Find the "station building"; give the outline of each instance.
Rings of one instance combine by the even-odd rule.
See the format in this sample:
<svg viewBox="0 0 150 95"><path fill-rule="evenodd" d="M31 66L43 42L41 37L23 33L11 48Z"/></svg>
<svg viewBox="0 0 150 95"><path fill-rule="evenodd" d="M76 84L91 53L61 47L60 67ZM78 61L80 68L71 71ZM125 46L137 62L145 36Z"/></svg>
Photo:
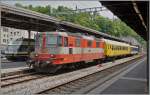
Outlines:
<svg viewBox="0 0 150 95"><path fill-rule="evenodd" d="M28 34L27 30L16 29L14 28L5 27L1 27L0 38L0 49L2 54L5 50L8 44L12 42L11 41L15 40L19 38L28 38ZM31 38L33 39L36 32L32 31L31 32Z"/></svg>

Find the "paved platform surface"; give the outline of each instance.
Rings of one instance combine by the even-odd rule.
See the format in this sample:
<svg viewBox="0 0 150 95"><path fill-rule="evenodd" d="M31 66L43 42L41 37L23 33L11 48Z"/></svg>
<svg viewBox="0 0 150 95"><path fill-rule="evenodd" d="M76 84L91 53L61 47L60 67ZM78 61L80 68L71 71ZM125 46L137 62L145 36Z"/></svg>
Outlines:
<svg viewBox="0 0 150 95"><path fill-rule="evenodd" d="M92 92L91 90L91 93L102 94L147 94L148 92L146 91L147 81L147 76L146 78L147 70L146 72L147 68L146 67L147 63L147 59L145 58L139 62L138 61L136 65L134 65L127 70L118 75L114 78L113 78L107 82L103 84L105 85L103 86L101 85L93 90Z"/></svg>
<svg viewBox="0 0 150 95"><path fill-rule="evenodd" d="M13 62L9 61L11 62L5 62L3 63L2 61L1 68L2 69L8 69L22 67L26 67L26 62L21 62L23 61L17 62Z"/></svg>
<svg viewBox="0 0 150 95"><path fill-rule="evenodd" d="M30 68L25 64L27 63L22 61L18 62L20 61L16 62L10 62L12 61L8 62L5 62L1 64L1 72L2 74L7 73L9 73L23 70L28 69Z"/></svg>
<svg viewBox="0 0 150 95"><path fill-rule="evenodd" d="M1 74L14 72L25 70L30 68L26 66L27 67L21 67L13 68L5 69L1 69Z"/></svg>

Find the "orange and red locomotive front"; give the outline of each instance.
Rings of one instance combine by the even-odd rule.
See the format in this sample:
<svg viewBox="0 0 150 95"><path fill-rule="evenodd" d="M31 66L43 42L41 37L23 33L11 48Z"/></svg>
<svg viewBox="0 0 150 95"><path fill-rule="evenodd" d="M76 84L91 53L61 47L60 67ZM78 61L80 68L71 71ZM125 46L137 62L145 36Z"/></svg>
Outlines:
<svg viewBox="0 0 150 95"><path fill-rule="evenodd" d="M93 60L104 58L104 44L103 40L99 39L97 39L91 36L87 36L79 34L72 34L65 32L43 32L45 33L40 33L36 35L35 50L35 55L36 56L32 57L33 67L36 69L44 70L49 69L56 68L64 64L74 63L75 64L78 62L92 61Z"/></svg>

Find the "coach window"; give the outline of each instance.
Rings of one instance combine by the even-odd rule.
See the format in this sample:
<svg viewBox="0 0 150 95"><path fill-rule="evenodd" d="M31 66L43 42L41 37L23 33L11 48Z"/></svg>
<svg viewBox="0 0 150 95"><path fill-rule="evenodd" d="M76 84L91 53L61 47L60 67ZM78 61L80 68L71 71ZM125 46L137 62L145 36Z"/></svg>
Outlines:
<svg viewBox="0 0 150 95"><path fill-rule="evenodd" d="M64 37L64 47L67 47L68 45L68 38L66 37Z"/></svg>
<svg viewBox="0 0 150 95"><path fill-rule="evenodd" d="M62 46L62 37L60 36L58 36L58 41L57 39L58 46Z"/></svg>
<svg viewBox="0 0 150 95"><path fill-rule="evenodd" d="M79 47L80 47L80 39L76 39L76 46Z"/></svg>

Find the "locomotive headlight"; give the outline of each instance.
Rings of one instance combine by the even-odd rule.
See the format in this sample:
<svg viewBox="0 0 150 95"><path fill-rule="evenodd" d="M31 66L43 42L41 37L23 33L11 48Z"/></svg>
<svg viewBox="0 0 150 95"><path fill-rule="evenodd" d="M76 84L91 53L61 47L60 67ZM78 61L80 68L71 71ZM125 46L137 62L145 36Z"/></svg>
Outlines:
<svg viewBox="0 0 150 95"><path fill-rule="evenodd" d="M51 61L46 61L47 64L51 63L49 62Z"/></svg>
<svg viewBox="0 0 150 95"><path fill-rule="evenodd" d="M35 54L36 58L38 55L39 54Z"/></svg>
<svg viewBox="0 0 150 95"><path fill-rule="evenodd" d="M29 60L30 64L32 61L33 60Z"/></svg>
<svg viewBox="0 0 150 95"><path fill-rule="evenodd" d="M54 57L53 53L51 56L52 57Z"/></svg>

